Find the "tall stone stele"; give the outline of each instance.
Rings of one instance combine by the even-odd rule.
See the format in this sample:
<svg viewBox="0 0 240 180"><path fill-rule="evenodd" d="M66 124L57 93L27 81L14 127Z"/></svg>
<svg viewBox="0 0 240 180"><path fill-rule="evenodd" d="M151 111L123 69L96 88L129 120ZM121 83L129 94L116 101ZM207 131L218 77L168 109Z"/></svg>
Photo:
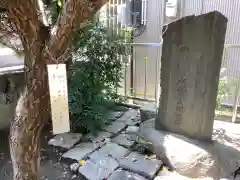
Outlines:
<svg viewBox="0 0 240 180"><path fill-rule="evenodd" d="M155 123L156 129L166 130L172 132L203 140L211 140L212 135L217 93L223 51L227 24L227 18L219 12L216 11L198 16L188 16L171 23L164 27L167 29L163 36L163 45L161 63L161 90L159 111Z"/></svg>

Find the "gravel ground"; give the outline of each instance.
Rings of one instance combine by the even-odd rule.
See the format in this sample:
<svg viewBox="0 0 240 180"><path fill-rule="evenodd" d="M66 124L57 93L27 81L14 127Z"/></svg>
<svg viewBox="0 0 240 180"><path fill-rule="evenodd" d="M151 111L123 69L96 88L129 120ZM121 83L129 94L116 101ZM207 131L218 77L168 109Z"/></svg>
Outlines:
<svg viewBox="0 0 240 180"><path fill-rule="evenodd" d="M42 152L41 170L40 174L41 176L41 180L80 180L80 178L74 175L69 171L68 166L63 164L64 163L59 163L60 152L56 149L47 145L48 140L51 136L49 129L47 128L43 134L42 139L42 145L41 154ZM12 168L9 151L8 138L8 130L0 130L0 180L12 180Z"/></svg>

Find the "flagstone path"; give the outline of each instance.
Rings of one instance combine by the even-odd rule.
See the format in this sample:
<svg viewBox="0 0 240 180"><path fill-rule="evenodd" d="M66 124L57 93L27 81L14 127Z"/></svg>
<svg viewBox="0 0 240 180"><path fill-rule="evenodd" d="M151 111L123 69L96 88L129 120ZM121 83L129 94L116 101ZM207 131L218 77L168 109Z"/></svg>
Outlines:
<svg viewBox="0 0 240 180"><path fill-rule="evenodd" d="M166 179L166 174L162 174L163 162L152 154L145 154L140 151L134 151L133 148L139 141L136 134L139 128L140 123L141 123L139 110L135 109L130 109L125 112L113 112L108 116L113 122L107 126L96 136L89 134L83 136L80 134L69 133L58 135L49 141L49 145L57 146L66 150L62 156L62 162L67 163L72 171L79 175L81 179L94 180L133 180ZM151 106L147 111L146 117L152 117L156 113ZM177 179L183 179L180 175L176 175ZM148 142L142 142L142 146ZM136 147L135 150L139 150Z"/></svg>

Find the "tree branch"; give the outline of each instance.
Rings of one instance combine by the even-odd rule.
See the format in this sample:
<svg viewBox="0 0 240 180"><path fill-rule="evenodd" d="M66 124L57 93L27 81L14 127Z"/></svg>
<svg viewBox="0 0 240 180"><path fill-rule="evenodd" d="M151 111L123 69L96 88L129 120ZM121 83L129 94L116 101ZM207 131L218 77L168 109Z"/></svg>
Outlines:
<svg viewBox="0 0 240 180"><path fill-rule="evenodd" d="M15 30L14 26L9 19L6 13L0 13L0 43L10 48L15 51L17 55L22 55L23 53L23 48L19 37Z"/></svg>
<svg viewBox="0 0 240 180"><path fill-rule="evenodd" d="M72 36L75 30L75 29L79 28L81 23L85 22L87 20L97 12L107 1L108 0L67 0L60 15L56 24L53 28L51 32L51 36L47 47L49 52L51 53L51 57L56 61L57 60L61 62L65 61L64 58L59 58L64 55L65 51L70 44Z"/></svg>
<svg viewBox="0 0 240 180"><path fill-rule="evenodd" d="M40 18L41 18L41 13L39 10L39 5L37 1L38 0L8 0L7 5L8 12L8 16L13 23L16 28L17 34L19 34L21 40L24 41L27 45L31 46L38 42L40 33L45 26Z"/></svg>

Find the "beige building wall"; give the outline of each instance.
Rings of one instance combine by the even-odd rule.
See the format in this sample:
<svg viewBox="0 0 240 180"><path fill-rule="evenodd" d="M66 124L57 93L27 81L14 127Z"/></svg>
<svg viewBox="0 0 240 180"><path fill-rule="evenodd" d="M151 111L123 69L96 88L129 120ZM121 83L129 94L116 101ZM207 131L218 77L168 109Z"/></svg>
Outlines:
<svg viewBox="0 0 240 180"><path fill-rule="evenodd" d="M144 97L147 99L155 100L157 97L157 93L159 88L160 70L161 46L159 47L140 45L135 45L133 52L134 68L133 77L133 87L135 94L135 96L140 97ZM140 36L134 38L134 43L161 43L161 38L164 15L164 5L165 5L164 1L156 0L148 0L147 9L147 25L144 33ZM145 63L145 57L147 57L147 61Z"/></svg>

